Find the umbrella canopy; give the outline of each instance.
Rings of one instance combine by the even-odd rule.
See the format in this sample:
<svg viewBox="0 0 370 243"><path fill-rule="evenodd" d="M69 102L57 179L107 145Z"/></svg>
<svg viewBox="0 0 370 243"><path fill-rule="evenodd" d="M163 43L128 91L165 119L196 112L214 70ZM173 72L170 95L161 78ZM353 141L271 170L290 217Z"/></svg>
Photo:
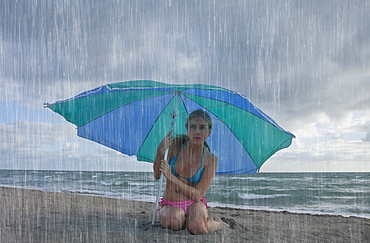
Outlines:
<svg viewBox="0 0 370 243"><path fill-rule="evenodd" d="M215 86L198 84L186 85L167 84L148 80L139 80L108 84L82 93L72 98L45 105L49 108L63 116L66 120L78 126L78 136L97 142L128 155L136 155L138 160L150 162L154 161L157 146L165 135L170 129L172 123L173 134L186 134L185 122L188 114L197 109L203 109L209 113L213 122L212 132L207 141L213 154L217 155L219 162L216 174L253 174L257 172L265 161L279 150L288 147L291 143L294 135L281 128L276 122L255 106L245 97L239 93Z"/></svg>

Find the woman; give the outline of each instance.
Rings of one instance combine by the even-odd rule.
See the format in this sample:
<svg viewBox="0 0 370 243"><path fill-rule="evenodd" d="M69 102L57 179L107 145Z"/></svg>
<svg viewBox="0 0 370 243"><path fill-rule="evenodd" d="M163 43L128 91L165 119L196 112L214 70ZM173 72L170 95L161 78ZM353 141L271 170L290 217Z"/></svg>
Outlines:
<svg viewBox="0 0 370 243"><path fill-rule="evenodd" d="M159 203L159 222L163 227L175 230L186 228L193 234L200 234L207 233L219 230L228 226L222 220L208 218L207 203L204 196L214 177L216 171L218 160L216 156L210 152L208 146L205 141L211 133L212 129L212 122L210 116L205 112L201 110L196 110L190 114L186 122L187 135L180 135L175 138L171 136L172 130L168 133L158 146L156 156L153 167L155 179L159 179L162 172L167 180L163 197ZM164 151L169 148L168 157L168 161L163 160Z"/></svg>

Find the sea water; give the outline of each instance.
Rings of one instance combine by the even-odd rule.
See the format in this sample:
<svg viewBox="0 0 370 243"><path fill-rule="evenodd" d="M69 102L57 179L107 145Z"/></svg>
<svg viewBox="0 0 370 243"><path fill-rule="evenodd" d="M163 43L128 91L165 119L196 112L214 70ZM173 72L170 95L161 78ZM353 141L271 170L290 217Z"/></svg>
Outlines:
<svg viewBox="0 0 370 243"><path fill-rule="evenodd" d="M370 173L260 173L255 175L216 175L206 195L211 207L217 206L247 209L255 209L277 211L286 211L299 213L324 214L370 218ZM79 171L36 171L0 170L0 186L33 189L55 192L61 192L86 195L154 202L156 197L158 181L154 180L152 172L101 172Z"/></svg>

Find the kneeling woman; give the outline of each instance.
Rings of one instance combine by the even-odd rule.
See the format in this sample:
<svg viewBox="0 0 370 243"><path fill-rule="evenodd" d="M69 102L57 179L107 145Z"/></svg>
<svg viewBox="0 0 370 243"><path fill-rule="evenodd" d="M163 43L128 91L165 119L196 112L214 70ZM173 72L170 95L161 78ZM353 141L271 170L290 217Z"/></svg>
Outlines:
<svg viewBox="0 0 370 243"><path fill-rule="evenodd" d="M161 172L166 178L166 185L163 197L159 203L159 221L162 226L169 229L178 230L186 228L193 234L200 234L207 233L219 230L228 226L222 220L208 218L207 202L204 196L214 177L216 171L218 160L216 156L210 152L208 146L205 141L211 133L212 127L212 122L210 116L205 112L201 110L196 110L189 115L186 123L187 135L181 135L172 139L171 132L167 134L158 147L155 161L153 166L155 179L159 180ZM169 147L168 161L163 160L164 151Z"/></svg>

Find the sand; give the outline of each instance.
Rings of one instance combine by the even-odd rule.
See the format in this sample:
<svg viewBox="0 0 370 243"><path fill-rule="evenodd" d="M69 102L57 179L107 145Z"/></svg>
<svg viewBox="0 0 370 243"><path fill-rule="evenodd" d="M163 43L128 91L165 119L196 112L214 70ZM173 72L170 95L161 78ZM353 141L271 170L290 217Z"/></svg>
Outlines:
<svg viewBox="0 0 370 243"><path fill-rule="evenodd" d="M284 212L276 212L215 207L209 209L209 216L214 217L222 217L229 222L231 227L218 232L202 235L192 235L187 230L175 231L162 228L156 220L155 226L151 225L152 211L154 207L153 203L79 195L31 190L0 187L0 242L122 242L236 242L370 242L370 219L351 217L320 215L299 214Z"/></svg>

